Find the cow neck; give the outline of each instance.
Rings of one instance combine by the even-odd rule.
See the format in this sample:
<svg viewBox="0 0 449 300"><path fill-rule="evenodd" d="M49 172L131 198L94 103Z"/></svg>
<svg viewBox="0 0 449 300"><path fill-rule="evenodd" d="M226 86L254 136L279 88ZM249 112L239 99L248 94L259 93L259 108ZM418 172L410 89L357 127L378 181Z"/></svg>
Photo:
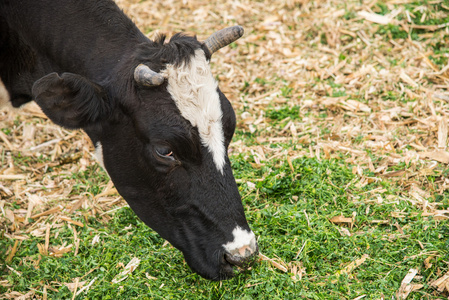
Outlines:
<svg viewBox="0 0 449 300"><path fill-rule="evenodd" d="M95 0L71 1L42 1L37 5L32 1L13 1L8 5L0 7L3 11L0 15L6 17L16 15L15 11L20 11L20 16L25 14L26 18L11 18L8 22L18 28L27 28L20 37L37 52L38 56L52 63L57 69L51 71L76 73L97 82L102 82L115 66L120 63L125 55L130 55L137 45L148 40L112 1L102 6Z"/></svg>

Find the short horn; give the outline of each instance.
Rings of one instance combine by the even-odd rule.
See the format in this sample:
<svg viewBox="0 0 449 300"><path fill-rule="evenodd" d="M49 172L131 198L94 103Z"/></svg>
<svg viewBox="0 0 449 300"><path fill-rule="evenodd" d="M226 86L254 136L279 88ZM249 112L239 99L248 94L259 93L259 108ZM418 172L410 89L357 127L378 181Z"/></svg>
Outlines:
<svg viewBox="0 0 449 300"><path fill-rule="evenodd" d="M160 74L152 70L147 66L143 64L139 64L136 68L134 72L134 78L136 82L140 85L148 87L158 86L162 84L164 81L164 77Z"/></svg>
<svg viewBox="0 0 449 300"><path fill-rule="evenodd" d="M235 26L231 27L225 28L216 32L206 39L204 43L209 51L211 55L215 52L240 38L244 34L244 30L242 26Z"/></svg>

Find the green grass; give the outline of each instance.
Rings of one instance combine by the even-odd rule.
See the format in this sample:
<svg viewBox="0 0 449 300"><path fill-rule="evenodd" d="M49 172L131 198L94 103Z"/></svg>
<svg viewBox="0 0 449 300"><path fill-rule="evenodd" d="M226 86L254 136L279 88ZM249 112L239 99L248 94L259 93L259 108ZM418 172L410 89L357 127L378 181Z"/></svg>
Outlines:
<svg viewBox="0 0 449 300"><path fill-rule="evenodd" d="M278 106L269 109L266 114L266 116L272 120L282 120L289 117L290 118L294 120L295 119L299 119L299 115L300 107L298 106L289 107L287 106Z"/></svg>
<svg viewBox="0 0 449 300"><path fill-rule="evenodd" d="M74 278L85 276L82 281L95 280L87 294L81 294L77 299L291 299L299 298L314 299L351 299L364 294L369 300L393 295L399 289L400 283L410 268L418 268L424 270L418 283L428 283L447 269L449 238L449 226L420 215L420 211L409 203L397 198L398 188L394 183L378 183L359 188L352 184L355 177L347 166L336 160L321 160L302 158L293 160L292 165L299 176L293 175L286 161L279 160L268 163L260 169L255 169L240 156L234 156L233 161L236 177L241 180L240 188L249 222L259 239L261 252L271 258L278 258L286 263L301 263L307 273L301 281L293 281L290 273L284 273L265 261L259 263L248 272L226 282L219 283L206 281L190 271L180 252L164 244L164 240L141 222L129 208L122 208L116 212L106 226L97 217L81 217L77 219L85 224L84 228L76 227L81 242L78 255L74 256L73 251L60 258L41 256L38 251L37 243L43 243L43 238L33 238L23 241L9 266L20 272L21 277L11 271L1 277L14 285L16 291L28 291L31 287L41 294L44 285L50 285L58 291L48 290L50 299L67 299L73 297L68 288L59 284L73 282ZM111 280L123 269L116 266L120 263L127 264L135 256L143 261L127 280L112 285ZM64 226L56 240L52 232L51 244L57 245L73 243L73 231ZM342 214L347 217L356 216L353 228L332 224L328 219ZM365 262L348 275L335 275L343 268L364 255L370 256ZM431 298L432 288L426 287L411 294L409 299ZM370 191L382 185L385 191L380 194L388 203L376 204ZM428 256L435 255L431 260L432 266L427 269L421 267ZM9 239L1 238L0 250L12 245ZM405 218L391 218L391 212L404 212ZM254 190L249 189L247 182L259 179ZM386 225L377 225L373 220L388 220ZM100 235L100 242L92 246L95 235ZM344 235L340 231L344 227L350 232L351 236ZM402 228L403 234L399 232L395 222ZM33 262L40 260L38 267L34 267ZM146 274L158 279L148 279ZM2 286L0 293L7 292Z"/></svg>
<svg viewBox="0 0 449 300"><path fill-rule="evenodd" d="M394 9L402 8L408 12L408 18L405 12L400 13L397 18L397 20L406 22L410 20L414 25L437 25L449 23L449 15L447 12L447 1L416 1L402 5L394 5ZM409 37L413 40L417 40L421 39L420 35L427 32L421 28L413 29L408 33L401 25L389 24L387 25L380 25L378 28L377 33L393 39L406 39ZM375 12L381 15L385 15L392 12L391 11L386 3L379 1L374 8Z"/></svg>

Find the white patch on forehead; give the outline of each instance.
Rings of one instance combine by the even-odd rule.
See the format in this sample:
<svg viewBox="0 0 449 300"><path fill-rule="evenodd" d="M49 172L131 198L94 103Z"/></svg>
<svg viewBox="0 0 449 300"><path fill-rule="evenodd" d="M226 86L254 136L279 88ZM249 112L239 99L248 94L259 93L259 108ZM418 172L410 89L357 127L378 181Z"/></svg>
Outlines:
<svg viewBox="0 0 449 300"><path fill-rule="evenodd" d="M167 69L161 72L168 80L168 84L167 88L175 102L183 117L187 119L193 126L198 128L202 144L208 148L212 155L215 164L218 170L223 173L223 169L225 162L225 152L224 137L222 125L222 113L219 96L217 90L217 83L212 75L208 61L207 61L203 50L197 49L189 64L184 64L179 67L171 65L167 65Z"/></svg>
<svg viewBox="0 0 449 300"><path fill-rule="evenodd" d="M95 150L94 155L96 159L101 166L102 168L106 170L104 166L103 153L102 144L99 142L97 142L95 146Z"/></svg>
<svg viewBox="0 0 449 300"><path fill-rule="evenodd" d="M224 245L223 246L227 252L231 254L244 257L245 250L242 254L242 250L248 249L251 254L255 252L257 247L256 244L256 239L254 233L250 231L245 230L238 226L232 232L234 239L230 242Z"/></svg>

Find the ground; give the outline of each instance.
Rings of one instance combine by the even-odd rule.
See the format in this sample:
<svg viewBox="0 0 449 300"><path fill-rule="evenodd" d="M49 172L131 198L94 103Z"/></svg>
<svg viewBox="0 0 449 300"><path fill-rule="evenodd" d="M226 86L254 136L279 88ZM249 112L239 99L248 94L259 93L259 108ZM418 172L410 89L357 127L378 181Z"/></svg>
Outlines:
<svg viewBox="0 0 449 300"><path fill-rule="evenodd" d="M250 225L258 237L261 253L259 262L249 271L229 281L217 283L204 280L189 269L180 253L139 221L115 190L105 173L92 158L93 147L83 131L68 131L51 123L34 104L17 111L1 110L0 115L0 298L83 299L444 299L449 294L449 172L448 132L449 110L449 2L445 0L339 1L276 0L268 1L146 1L116 0L124 10L151 39L161 33L190 32L203 40L216 30L238 24L246 28L244 37L213 55L212 67L221 88L231 101L237 113L238 123L236 134L230 147L230 156Z"/></svg>

